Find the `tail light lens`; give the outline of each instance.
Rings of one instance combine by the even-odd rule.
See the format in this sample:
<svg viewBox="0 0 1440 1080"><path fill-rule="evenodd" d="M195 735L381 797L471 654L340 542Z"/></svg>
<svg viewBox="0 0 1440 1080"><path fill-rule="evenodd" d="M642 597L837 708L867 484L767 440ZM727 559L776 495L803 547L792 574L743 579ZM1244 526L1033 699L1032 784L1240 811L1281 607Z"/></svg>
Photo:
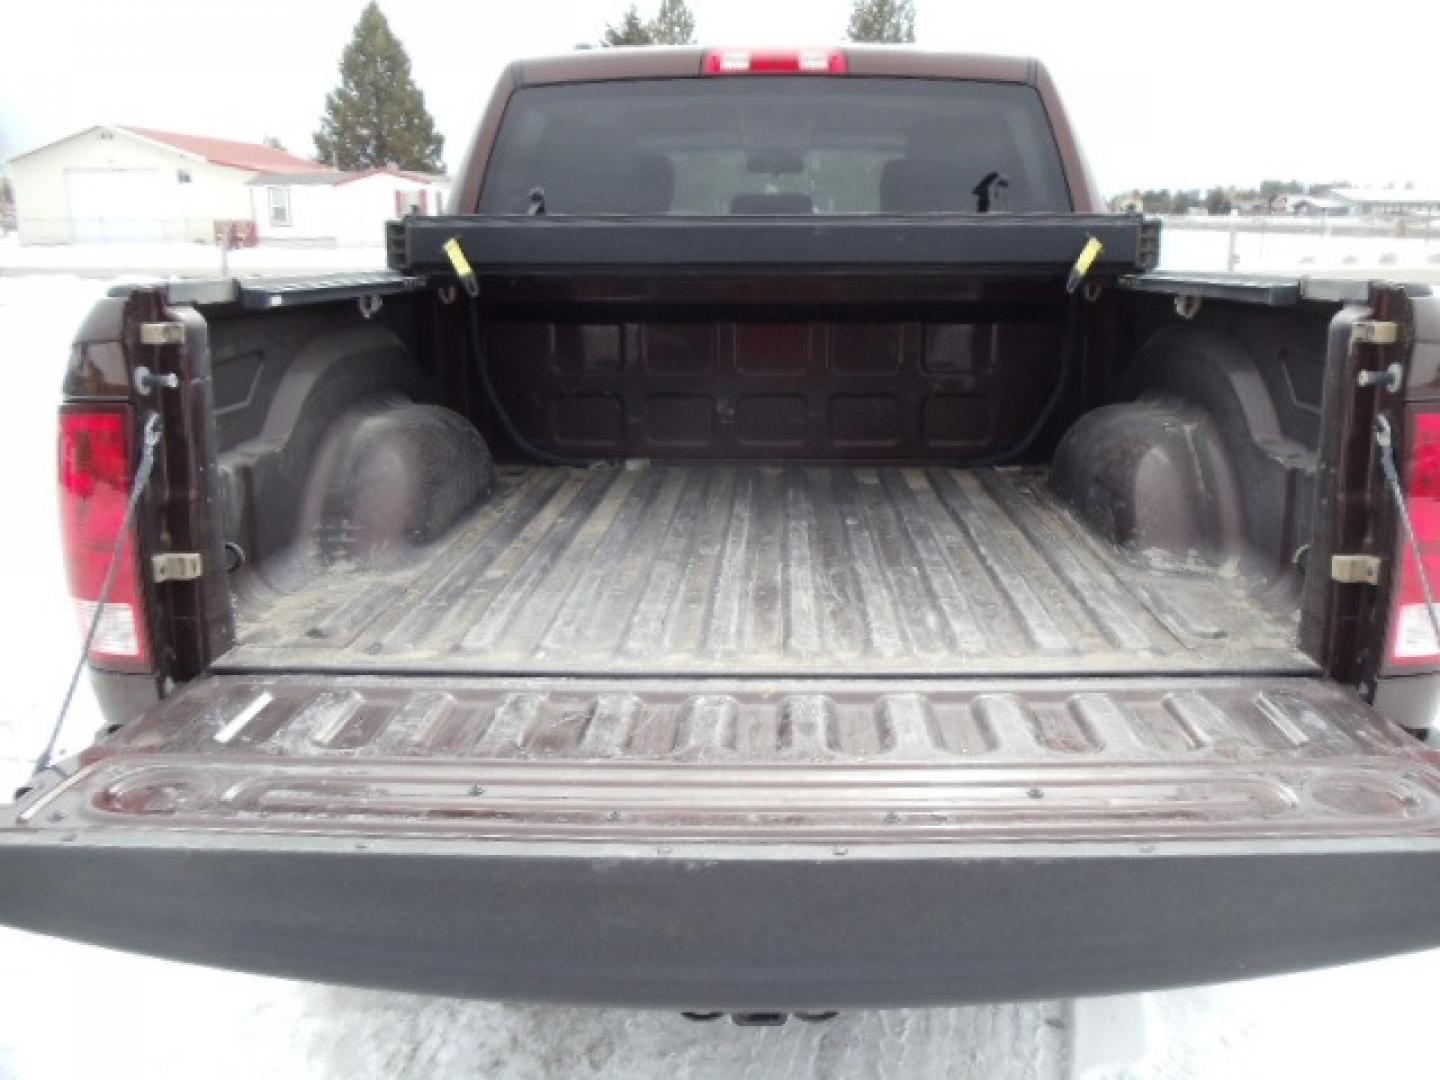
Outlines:
<svg viewBox="0 0 1440 1080"><path fill-rule="evenodd" d="M1425 572L1433 590L1440 590L1440 412L1423 412L1410 415L1408 450L1404 474L1406 500ZM1426 606L1426 598L1415 556L1402 531L1397 539L1399 572L1392 591L1392 612L1388 656L1392 665L1430 667L1440 664L1440 648Z"/></svg>
<svg viewBox="0 0 1440 1080"><path fill-rule="evenodd" d="M62 534L70 587L83 634L89 632L125 521L133 474L129 410L117 409L65 409L60 416L59 475ZM137 560L137 546L133 522L119 549L119 562L88 658L99 666L129 670L149 670L149 656Z"/></svg>
<svg viewBox="0 0 1440 1080"><path fill-rule="evenodd" d="M787 50L717 49L706 53L703 70L708 75L764 74L845 74L849 68L844 52L837 49L793 49Z"/></svg>

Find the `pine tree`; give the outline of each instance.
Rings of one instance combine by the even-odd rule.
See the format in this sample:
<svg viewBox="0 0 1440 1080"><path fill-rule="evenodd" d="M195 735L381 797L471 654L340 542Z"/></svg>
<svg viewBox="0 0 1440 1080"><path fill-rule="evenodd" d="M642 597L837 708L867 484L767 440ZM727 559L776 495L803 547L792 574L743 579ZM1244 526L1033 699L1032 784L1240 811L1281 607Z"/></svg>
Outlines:
<svg viewBox="0 0 1440 1080"><path fill-rule="evenodd" d="M694 34L695 25L693 15L685 0L661 0L657 15L648 27L653 43L663 45L690 45L695 43Z"/></svg>
<svg viewBox="0 0 1440 1080"><path fill-rule="evenodd" d="M605 47L638 46L651 45L655 43L651 26L642 22L633 3L624 13L618 25L607 24L601 38L601 45Z"/></svg>
<svg viewBox="0 0 1440 1080"><path fill-rule="evenodd" d="M427 172L441 172L443 140L425 106L423 95L412 79L410 59L376 3L372 0L362 13L340 63L341 85L326 97L325 114L314 137L319 159L342 169L351 170L389 166Z"/></svg>
<svg viewBox="0 0 1440 1080"><path fill-rule="evenodd" d="M913 0L855 0L847 33L849 40L854 42L887 43L913 43L915 39L915 14Z"/></svg>

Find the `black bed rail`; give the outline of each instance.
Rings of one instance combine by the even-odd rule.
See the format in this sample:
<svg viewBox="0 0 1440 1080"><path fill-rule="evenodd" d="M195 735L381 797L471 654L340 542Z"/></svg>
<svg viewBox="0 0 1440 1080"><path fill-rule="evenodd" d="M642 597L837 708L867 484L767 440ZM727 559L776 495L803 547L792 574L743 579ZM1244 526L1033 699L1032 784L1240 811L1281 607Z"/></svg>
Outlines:
<svg viewBox="0 0 1440 1080"><path fill-rule="evenodd" d="M408 274L449 273L452 267L442 245L455 238L479 276L549 275L579 271L624 274L663 268L715 272L867 272L891 274L908 270L973 275L1002 273L1024 276L1065 276L1091 237L1104 244L1089 276L1112 278L1153 269L1159 259L1159 221L1135 215L1023 213L973 214L724 217L714 216L412 216L387 223L386 248L390 268Z"/></svg>

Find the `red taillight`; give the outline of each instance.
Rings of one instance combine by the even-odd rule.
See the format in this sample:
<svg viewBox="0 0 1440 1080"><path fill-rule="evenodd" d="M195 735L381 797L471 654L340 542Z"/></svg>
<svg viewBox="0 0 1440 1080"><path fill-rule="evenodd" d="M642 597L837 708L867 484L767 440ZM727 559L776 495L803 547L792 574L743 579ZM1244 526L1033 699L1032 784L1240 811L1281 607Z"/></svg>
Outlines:
<svg viewBox="0 0 1440 1080"><path fill-rule="evenodd" d="M716 49L706 53L703 70L706 74L715 75L740 74L845 74L849 69L844 51L836 49Z"/></svg>
<svg viewBox="0 0 1440 1080"><path fill-rule="evenodd" d="M60 415L59 468L61 522L70 586L83 636L90 627L125 519L132 479L129 411L122 409L66 410ZM133 524L120 548L119 563L90 651L90 660L100 665L132 670L149 668L149 662Z"/></svg>
<svg viewBox="0 0 1440 1080"><path fill-rule="evenodd" d="M1405 475L1406 501L1425 571L1432 590L1440 590L1440 412L1413 413ZM1395 665L1433 666L1440 662L1440 647L1427 611L1424 588L1414 554L1401 531L1398 539L1399 573L1393 588L1389 659Z"/></svg>

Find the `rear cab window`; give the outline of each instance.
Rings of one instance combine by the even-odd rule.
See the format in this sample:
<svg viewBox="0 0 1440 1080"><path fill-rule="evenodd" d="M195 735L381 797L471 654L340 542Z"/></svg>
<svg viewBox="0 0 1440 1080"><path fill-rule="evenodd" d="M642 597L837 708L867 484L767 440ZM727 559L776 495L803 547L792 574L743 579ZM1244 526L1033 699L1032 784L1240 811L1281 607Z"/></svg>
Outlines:
<svg viewBox="0 0 1440 1080"><path fill-rule="evenodd" d="M613 81L526 87L517 91L507 107L480 198L479 212L502 215L526 214L538 188L549 215L650 215L960 213L988 209L1015 212L1067 212L1072 208L1060 158L1039 93L1028 85L917 78L788 76Z"/></svg>

